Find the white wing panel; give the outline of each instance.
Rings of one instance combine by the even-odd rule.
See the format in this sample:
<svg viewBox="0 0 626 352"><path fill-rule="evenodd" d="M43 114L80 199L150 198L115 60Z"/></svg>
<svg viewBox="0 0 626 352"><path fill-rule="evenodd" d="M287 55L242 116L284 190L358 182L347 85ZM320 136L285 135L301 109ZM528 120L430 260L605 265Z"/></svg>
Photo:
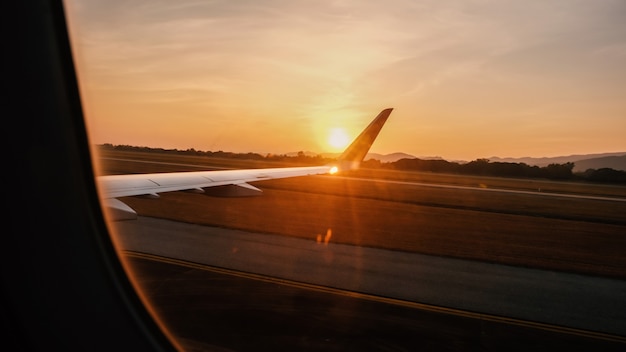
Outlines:
<svg viewBox="0 0 626 352"><path fill-rule="evenodd" d="M231 184L236 184L271 179L311 175L328 173L331 167L327 166L309 167L241 170L213 171L168 173L121 175L102 176L98 178L104 198L111 198L149 194L212 187Z"/></svg>

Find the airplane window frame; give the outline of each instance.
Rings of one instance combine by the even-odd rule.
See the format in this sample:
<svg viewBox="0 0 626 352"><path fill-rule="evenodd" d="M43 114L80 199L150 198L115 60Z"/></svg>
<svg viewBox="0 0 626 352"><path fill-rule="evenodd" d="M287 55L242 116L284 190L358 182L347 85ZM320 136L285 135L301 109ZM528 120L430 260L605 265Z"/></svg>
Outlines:
<svg viewBox="0 0 626 352"><path fill-rule="evenodd" d="M97 194L88 141L62 1L50 0L25 1L5 4L4 18L6 47L4 85L9 94L5 108L13 115L8 137L3 139L8 155L10 182L6 195L10 231L5 232L2 280L2 320L5 333L11 337L3 344L23 350L135 350L174 351L176 346L153 319L128 280L109 236Z"/></svg>

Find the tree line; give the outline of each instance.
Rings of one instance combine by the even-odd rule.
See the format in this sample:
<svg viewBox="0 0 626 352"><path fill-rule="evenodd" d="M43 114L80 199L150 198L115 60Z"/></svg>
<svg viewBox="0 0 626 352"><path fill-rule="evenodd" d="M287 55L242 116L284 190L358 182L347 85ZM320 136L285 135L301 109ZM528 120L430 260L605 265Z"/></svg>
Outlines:
<svg viewBox="0 0 626 352"><path fill-rule="evenodd" d="M374 159L367 160L362 163L362 168L425 172L500 177L525 178L541 178L553 180L574 180L607 183L626 184L626 172L609 168L589 169L583 172L572 172L576 163L570 162L561 164L555 163L542 167L529 165L524 163L492 162L488 159L479 159L466 163L451 162L439 159L435 160L429 160L414 158L406 158L391 162L384 162ZM304 165L322 165L337 160L317 155L307 155L302 151L294 155L278 154L238 153L219 151L201 151L191 148L184 150L120 145L104 144L97 146L103 150L137 151L146 152L201 156L219 158L258 160L277 162L286 162Z"/></svg>
<svg viewBox="0 0 626 352"><path fill-rule="evenodd" d="M466 163L450 162L443 160L402 159L387 165L375 161L364 163L369 167L388 168L398 170L471 175L501 177L522 178L540 178L554 180L577 180L607 183L619 183L626 184L626 172L609 168L593 169L589 169L583 172L573 172L575 163L571 162L561 163L553 163L543 167L533 166L523 163L499 162L492 162L487 159L479 159Z"/></svg>
<svg viewBox="0 0 626 352"><path fill-rule="evenodd" d="M96 146L101 150L108 150L127 151L155 153L182 155L201 156L213 158L220 158L246 160L258 160L276 162L285 162L306 165L321 165L335 161L335 158L330 158L319 155L308 155L301 151L295 155L277 154L273 154L269 153L264 155L257 153L250 152L246 153L239 153L220 151L202 151L191 148L185 150L158 148L142 146L120 145L115 145L108 143Z"/></svg>

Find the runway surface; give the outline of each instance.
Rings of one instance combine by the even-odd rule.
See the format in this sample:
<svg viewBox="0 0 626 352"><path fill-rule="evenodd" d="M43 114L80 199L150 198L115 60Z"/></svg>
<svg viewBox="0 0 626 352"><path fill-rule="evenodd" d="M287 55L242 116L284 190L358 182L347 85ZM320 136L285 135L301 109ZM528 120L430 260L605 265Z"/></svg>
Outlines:
<svg viewBox="0 0 626 352"><path fill-rule="evenodd" d="M202 226L140 216L136 221L115 222L117 242L123 250L146 253L224 268L396 299L486 314L597 332L626 337L626 282L613 279L515 267L371 248L337 244L329 242L310 240Z"/></svg>
<svg viewBox="0 0 626 352"><path fill-rule="evenodd" d="M332 177L370 182L381 183L388 183L402 185L422 186L423 187L453 189L466 190L517 194L523 194L537 196L580 199L597 200L616 202L626 202L626 198L616 197L597 196L577 194L573 194L549 192L542 192L541 190L533 191L498 188L485 188L468 186L450 185L433 183L400 181L371 178L348 177L338 176L334 176Z"/></svg>

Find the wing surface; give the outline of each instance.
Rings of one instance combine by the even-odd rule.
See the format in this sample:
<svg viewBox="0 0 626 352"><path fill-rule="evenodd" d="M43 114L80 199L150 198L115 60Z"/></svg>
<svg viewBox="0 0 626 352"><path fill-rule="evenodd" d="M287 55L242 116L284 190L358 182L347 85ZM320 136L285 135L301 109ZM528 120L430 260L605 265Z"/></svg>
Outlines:
<svg viewBox="0 0 626 352"><path fill-rule="evenodd" d="M246 196L260 194L261 190L247 183L257 181L302 176L327 174L357 168L367 153L393 109L389 108L382 111L363 131L344 152L336 163L319 166L232 170L162 173L100 176L97 180L105 208L109 208L109 215L113 220L132 219L136 218L135 211L116 198L130 196L139 196L158 197L159 193L177 191L206 192L210 194L225 196ZM211 188L219 188L219 192L212 192Z"/></svg>

